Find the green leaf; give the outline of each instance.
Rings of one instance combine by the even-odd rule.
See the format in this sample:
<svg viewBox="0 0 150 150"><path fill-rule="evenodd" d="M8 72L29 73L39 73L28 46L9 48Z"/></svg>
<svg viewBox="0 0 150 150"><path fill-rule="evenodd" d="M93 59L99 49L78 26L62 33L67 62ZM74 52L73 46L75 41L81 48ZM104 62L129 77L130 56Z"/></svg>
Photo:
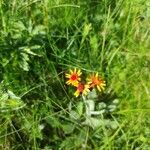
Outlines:
<svg viewBox="0 0 150 150"><path fill-rule="evenodd" d="M70 115L71 120L72 119L75 119L76 120L80 118L80 116L76 111L72 110L71 110L69 115Z"/></svg>
<svg viewBox="0 0 150 150"><path fill-rule="evenodd" d="M13 25L14 28L20 32L21 31L26 30L26 28L24 24L22 23L24 22L19 21L18 22L14 22Z"/></svg>
<svg viewBox="0 0 150 150"><path fill-rule="evenodd" d="M116 98L114 101L113 99L113 104L118 104L119 102L118 98L117 100Z"/></svg>
<svg viewBox="0 0 150 150"><path fill-rule="evenodd" d="M83 30L82 34L83 36L84 39L89 33L92 28L92 26L90 22L89 24L85 24Z"/></svg>
<svg viewBox="0 0 150 150"><path fill-rule="evenodd" d="M8 95L11 99L15 99L20 100L21 98L15 95L12 91L8 90L7 91Z"/></svg>
<svg viewBox="0 0 150 150"><path fill-rule="evenodd" d="M82 123L85 125L87 125L93 128L93 129L103 125L104 123L101 119L92 117L88 117L90 118L86 118L85 122Z"/></svg>
<svg viewBox="0 0 150 150"><path fill-rule="evenodd" d="M21 53L22 58L20 62L19 63L20 68L21 68L25 71L29 71L29 63L28 65L29 58L28 54L24 53Z"/></svg>
<svg viewBox="0 0 150 150"><path fill-rule="evenodd" d="M42 34L45 35L46 33L45 26L41 25L37 25L32 31L32 35Z"/></svg>
<svg viewBox="0 0 150 150"><path fill-rule="evenodd" d="M81 117L81 116L83 113L83 102L79 102L77 106L77 111L80 117Z"/></svg>
<svg viewBox="0 0 150 150"><path fill-rule="evenodd" d="M0 111L4 112L7 111L17 110L22 108L26 105L25 104L22 100L16 99L7 99L9 100L1 101L0 107Z"/></svg>
<svg viewBox="0 0 150 150"><path fill-rule="evenodd" d="M103 102L101 102L97 105L100 107L98 107L100 110L106 108L107 105Z"/></svg>
<svg viewBox="0 0 150 150"><path fill-rule="evenodd" d="M95 89L94 89L88 93L87 99L96 99L98 96Z"/></svg>
<svg viewBox="0 0 150 150"><path fill-rule="evenodd" d="M8 97L9 97L7 93L3 93L0 98L0 101L4 101L8 99Z"/></svg>
<svg viewBox="0 0 150 150"><path fill-rule="evenodd" d="M75 128L76 127L72 124L71 123L67 124L63 124L63 126L62 124L63 130L65 133L65 134L69 134L72 133Z"/></svg>
<svg viewBox="0 0 150 150"><path fill-rule="evenodd" d="M36 53L32 52L30 48L24 48L24 52L28 54L35 55L33 56L38 55Z"/></svg>

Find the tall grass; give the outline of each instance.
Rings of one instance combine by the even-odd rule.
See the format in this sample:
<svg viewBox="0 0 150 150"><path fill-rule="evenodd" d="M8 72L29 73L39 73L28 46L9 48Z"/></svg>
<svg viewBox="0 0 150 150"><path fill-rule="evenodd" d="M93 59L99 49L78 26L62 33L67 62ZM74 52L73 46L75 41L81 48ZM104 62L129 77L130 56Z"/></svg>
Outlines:
<svg viewBox="0 0 150 150"><path fill-rule="evenodd" d="M110 0L95 1L91 0L80 0L76 1L62 0L50 1L52 0L32 0L28 1L18 0L0 0L0 52L0 118L0 149L6 150L9 149L38 149L42 149L47 150L54 149L74 150L85 149L89 150L93 149L97 150L101 149L110 150L114 149L139 150L148 150L150 146L150 121L149 117L150 99L150 51L149 53L150 45L149 27L150 21L150 4L148 0L120 0L116 1ZM104 77L107 82L106 92L104 94L103 100L109 103L114 95L119 100L119 104L116 110L108 115L102 117L103 119L108 118L115 123L115 127L112 126L110 121L110 127L103 124L96 128L84 125L81 123L84 117L82 113L80 119L71 118L69 109L75 109L80 106L81 98L74 98L72 90L66 86L64 75L68 70L76 67L87 73L98 72Z"/></svg>

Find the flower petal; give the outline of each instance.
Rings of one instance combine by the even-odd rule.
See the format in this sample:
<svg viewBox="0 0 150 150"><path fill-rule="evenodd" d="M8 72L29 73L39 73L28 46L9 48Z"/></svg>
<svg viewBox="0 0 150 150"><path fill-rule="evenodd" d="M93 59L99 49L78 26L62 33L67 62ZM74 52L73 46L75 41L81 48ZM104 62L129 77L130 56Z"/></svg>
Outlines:
<svg viewBox="0 0 150 150"><path fill-rule="evenodd" d="M71 70L69 70L71 74L74 72L70 69Z"/></svg>
<svg viewBox="0 0 150 150"><path fill-rule="evenodd" d="M97 85L97 89L101 92L101 90L100 86Z"/></svg>
<svg viewBox="0 0 150 150"><path fill-rule="evenodd" d="M95 76L98 78L98 71Z"/></svg>
<svg viewBox="0 0 150 150"><path fill-rule="evenodd" d="M74 94L76 98L77 97L78 97L80 93L78 89Z"/></svg>
<svg viewBox="0 0 150 150"><path fill-rule="evenodd" d="M77 73L79 77L81 74L82 74L80 68Z"/></svg>
<svg viewBox="0 0 150 150"><path fill-rule="evenodd" d="M66 73L65 76L66 78L70 78L71 76L71 75Z"/></svg>

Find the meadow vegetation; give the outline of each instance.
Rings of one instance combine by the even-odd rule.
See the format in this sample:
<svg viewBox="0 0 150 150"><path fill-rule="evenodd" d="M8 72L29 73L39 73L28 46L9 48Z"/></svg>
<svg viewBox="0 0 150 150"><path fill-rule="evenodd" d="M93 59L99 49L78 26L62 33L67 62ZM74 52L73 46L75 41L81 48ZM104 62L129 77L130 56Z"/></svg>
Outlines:
<svg viewBox="0 0 150 150"><path fill-rule="evenodd" d="M150 56L150 0L66 0L2 0L0 2L0 149L5 150L110 150L150 150ZM106 86L103 92L96 92L96 100L92 92L89 99L94 99L95 109L100 105L105 105L105 112L96 117L90 122L86 122L85 107L82 96L75 97L73 88L66 85L65 73L74 68L81 69L85 78L88 74L97 72L106 80Z"/></svg>

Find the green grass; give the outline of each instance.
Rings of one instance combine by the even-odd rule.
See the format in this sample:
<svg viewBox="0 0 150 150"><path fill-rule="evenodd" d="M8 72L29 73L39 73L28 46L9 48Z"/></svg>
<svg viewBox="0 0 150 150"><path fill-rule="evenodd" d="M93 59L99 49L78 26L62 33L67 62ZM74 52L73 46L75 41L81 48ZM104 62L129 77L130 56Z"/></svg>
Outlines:
<svg viewBox="0 0 150 150"><path fill-rule="evenodd" d="M0 3L0 100L0 149L5 150L27 150L31 149L36 150L85 150L121 150L150 150L150 121L149 117L150 101L150 32L149 28L150 22L150 2L147 0L120 0L116 1L112 0L103 0L99 1L87 0L79 0L75 1L67 0L58 0L54 1L50 0L25 0L1 0ZM96 126L83 124L86 117L85 112L85 107L82 97L75 98L73 94L74 90L66 85L65 73L69 70L75 67L81 69L85 76L93 72L97 72L106 79L107 85L106 89L103 94L98 93L98 98L95 102L97 108L100 102L105 102L108 106L117 98L119 102L115 111L104 114L97 117L101 122Z"/></svg>

